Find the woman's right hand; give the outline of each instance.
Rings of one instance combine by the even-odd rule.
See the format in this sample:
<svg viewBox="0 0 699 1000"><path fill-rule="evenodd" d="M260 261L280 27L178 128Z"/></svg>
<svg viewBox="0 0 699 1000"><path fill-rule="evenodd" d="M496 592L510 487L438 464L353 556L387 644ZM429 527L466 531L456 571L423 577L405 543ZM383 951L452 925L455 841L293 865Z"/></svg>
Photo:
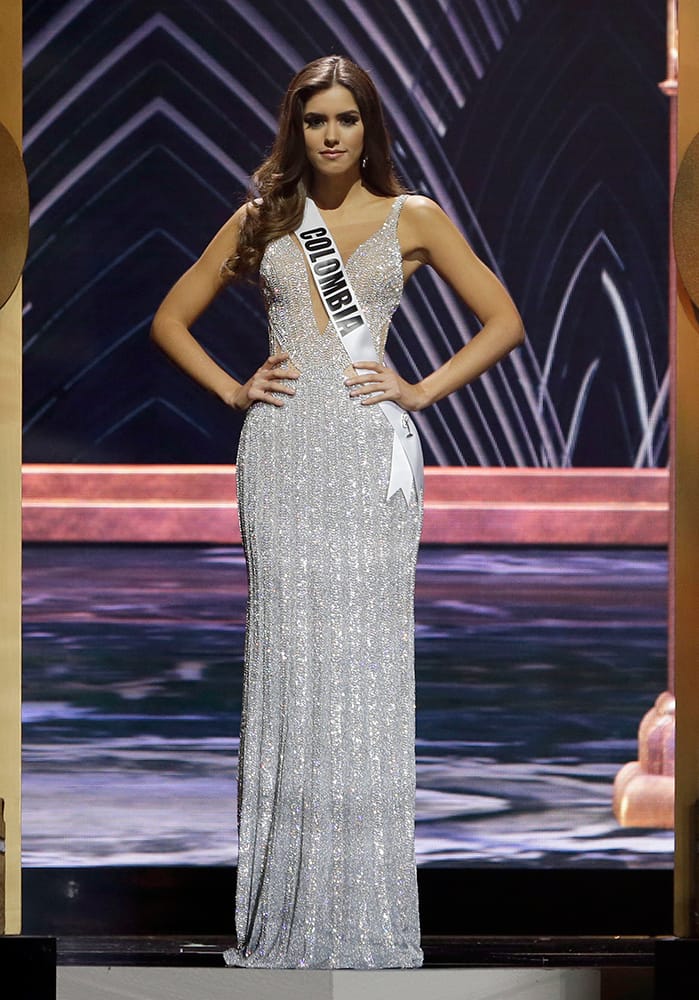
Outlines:
<svg viewBox="0 0 699 1000"><path fill-rule="evenodd" d="M277 406L283 406L285 401L273 394L280 393L284 395L293 396L295 392L295 386L283 384L283 380L297 379L299 374L294 368L280 368L282 363L289 360L289 352L281 352L270 356L245 384L239 386L226 401L234 409L244 412L257 402L263 402Z"/></svg>

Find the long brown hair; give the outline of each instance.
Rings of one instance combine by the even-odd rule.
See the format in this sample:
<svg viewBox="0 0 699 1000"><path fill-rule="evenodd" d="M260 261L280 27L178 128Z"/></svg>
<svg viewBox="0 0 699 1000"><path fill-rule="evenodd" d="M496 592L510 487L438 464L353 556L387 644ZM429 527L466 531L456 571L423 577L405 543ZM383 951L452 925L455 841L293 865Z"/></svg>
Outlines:
<svg viewBox="0 0 699 1000"><path fill-rule="evenodd" d="M237 251L223 266L222 273L229 278L252 276L258 269L266 245L271 241L293 231L301 221L305 199L311 183L311 171L305 150L303 115L305 105L313 94L339 84L352 92L360 112L364 129L364 147L361 172L364 185L376 195L395 196L405 191L394 171L390 153L390 144L380 100L374 83L366 72L345 56L331 55L314 60L302 68L291 81L281 105L277 135L270 154L253 174L246 201L251 205L245 215L240 230Z"/></svg>

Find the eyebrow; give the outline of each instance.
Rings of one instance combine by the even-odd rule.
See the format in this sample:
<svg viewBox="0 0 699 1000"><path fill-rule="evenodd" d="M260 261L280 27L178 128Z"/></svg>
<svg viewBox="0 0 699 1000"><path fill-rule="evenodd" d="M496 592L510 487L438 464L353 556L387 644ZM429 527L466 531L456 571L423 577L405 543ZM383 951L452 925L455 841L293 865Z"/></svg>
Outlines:
<svg viewBox="0 0 699 1000"><path fill-rule="evenodd" d="M341 117L350 114L355 114L359 115L360 113L359 108L352 108L337 113L335 117ZM309 111L304 112L304 117L312 116L313 117L328 117L325 113L321 112Z"/></svg>

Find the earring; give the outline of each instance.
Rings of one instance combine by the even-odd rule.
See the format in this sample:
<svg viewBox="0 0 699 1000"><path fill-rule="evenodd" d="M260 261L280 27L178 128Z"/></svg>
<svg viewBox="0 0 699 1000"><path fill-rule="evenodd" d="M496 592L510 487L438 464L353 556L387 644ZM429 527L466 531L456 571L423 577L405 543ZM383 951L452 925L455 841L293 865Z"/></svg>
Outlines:
<svg viewBox="0 0 699 1000"><path fill-rule="evenodd" d="M368 161L369 159L367 154L366 154L362 157L361 162L361 166L362 170L366 170L367 164L368 166Z"/></svg>

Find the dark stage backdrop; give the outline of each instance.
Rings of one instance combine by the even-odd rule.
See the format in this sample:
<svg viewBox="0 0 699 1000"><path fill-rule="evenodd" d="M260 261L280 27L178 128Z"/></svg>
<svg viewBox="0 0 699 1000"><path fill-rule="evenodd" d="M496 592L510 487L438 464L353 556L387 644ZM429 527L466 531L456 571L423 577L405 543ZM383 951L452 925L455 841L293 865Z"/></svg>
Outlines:
<svg viewBox="0 0 699 1000"><path fill-rule="evenodd" d="M431 195L453 216L485 261L503 278L522 312L529 336L526 345L478 383L418 416L428 463L521 466L657 466L667 462L667 285L668 107L656 84L665 76L664 0L381 0L111 0L25 0L25 152L32 200L31 245L25 276L25 461L30 462L231 462L235 456L240 420L174 370L148 344L149 323L160 298L242 200L249 174L270 147L282 90L301 64L324 53L345 52L370 70L384 96L398 168L409 188ZM474 319L428 270L411 282L393 328L389 359L408 379L429 372L477 330ZM256 289L227 290L196 328L209 351L237 377L245 379L266 353L265 325Z"/></svg>

